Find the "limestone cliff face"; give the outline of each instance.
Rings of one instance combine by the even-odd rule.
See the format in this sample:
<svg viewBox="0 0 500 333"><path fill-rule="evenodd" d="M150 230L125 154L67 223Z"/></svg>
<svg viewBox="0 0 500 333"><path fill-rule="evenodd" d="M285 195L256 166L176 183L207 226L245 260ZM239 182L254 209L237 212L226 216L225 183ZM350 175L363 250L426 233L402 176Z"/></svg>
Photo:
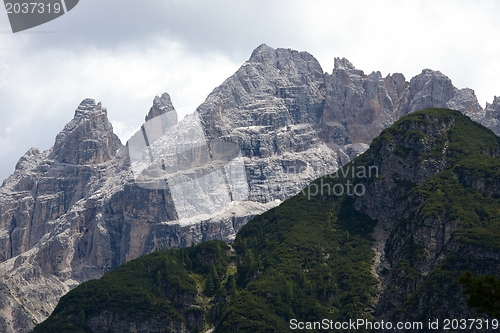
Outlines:
<svg viewBox="0 0 500 333"><path fill-rule="evenodd" d="M352 143L368 143L384 129L389 126L402 116L412 112L430 107L446 107L458 110L468 115L475 115L483 110L478 103L473 90L466 88L460 90L454 87L450 79L438 71L427 69L407 82L402 74L394 73L383 78L380 72L373 72L366 76L363 71L355 69L353 65L346 59L336 58L335 67L331 75L326 75L326 99L320 126L320 136L325 142L340 145L344 145Z"/></svg>
<svg viewBox="0 0 500 333"><path fill-rule="evenodd" d="M210 239L233 240L238 229L255 215L267 210L293 195L315 178L332 172L365 150L373 138L402 115L429 106L444 106L456 108L498 132L499 100L488 106L485 111L479 106L472 90L455 88L447 77L439 72L426 70L408 82L402 74L395 73L384 78L377 72L366 75L345 59L336 59L332 74L324 73L316 59L308 53L260 45L237 72L212 92L193 114L180 121L167 93L156 97L141 129L123 146L113 132L104 107L86 98L76 110L74 117L58 135L53 148L43 152L31 148L20 160L13 174L4 182L0 190L0 332L25 332L50 314L59 298L73 286L89 279L98 277L111 268L160 247L182 247ZM430 165L414 174L424 178ZM402 168L401 174L413 169Z"/></svg>
<svg viewBox="0 0 500 333"><path fill-rule="evenodd" d="M176 123L178 122L177 118L177 114L171 100L170 96L165 92L161 97L157 96L153 99L153 104L145 118L146 122L154 118L168 113L172 113L175 118L172 123Z"/></svg>
<svg viewBox="0 0 500 333"><path fill-rule="evenodd" d="M78 241L84 233L92 229L92 221L95 217L90 212L94 205L90 198L102 185L110 175L115 173L116 161L123 157L124 149L119 140L113 133L111 124L107 121L106 110L90 99L85 99L77 109L74 118L58 136L53 149L43 152L31 148L17 163L15 173L5 181L0 192L1 258L1 298L0 311L2 315L0 321L1 330L5 332L23 332L30 328L34 321L39 321L49 314L58 298L78 282L73 280L71 264L77 250ZM100 268L96 266L87 270L86 278L99 275Z"/></svg>

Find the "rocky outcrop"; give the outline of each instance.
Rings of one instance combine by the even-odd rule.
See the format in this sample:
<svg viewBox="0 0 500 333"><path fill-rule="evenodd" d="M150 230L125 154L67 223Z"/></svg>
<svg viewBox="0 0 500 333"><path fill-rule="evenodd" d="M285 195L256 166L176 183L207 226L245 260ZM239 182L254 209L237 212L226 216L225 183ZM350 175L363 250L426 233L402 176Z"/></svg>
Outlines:
<svg viewBox="0 0 500 333"><path fill-rule="evenodd" d="M126 332L149 333L175 332L184 333L188 333L189 331L185 326L183 322L179 320L172 322L161 317L144 319L142 318L128 318L127 322L123 320L123 315L112 312L105 312L90 318L86 321L88 329L92 332L100 333L111 332Z"/></svg>
<svg viewBox="0 0 500 333"><path fill-rule="evenodd" d="M483 125L490 129L498 135L499 135L500 131L500 97L495 96L494 100L492 104L487 103L484 112L484 117L476 119Z"/></svg>
<svg viewBox="0 0 500 333"><path fill-rule="evenodd" d="M456 108L497 131L495 114L499 109L497 100L483 112L471 89L458 90L441 72L426 70L408 82L401 73L382 77L379 71L366 75L347 60L338 58L331 74L324 73L317 60L308 53L260 45L235 73L209 95L196 112L180 121L167 93L156 97L141 129L123 146L113 132L104 107L90 99L85 99L76 110L74 117L57 136L53 148L43 152L31 148L19 161L14 172L0 188L0 317L0 330L6 332L24 332L50 314L59 297L73 286L89 279L98 277L111 268L160 247L182 247L210 239L233 240L238 229L253 216L267 210L293 195L315 178L330 173L367 149L372 139L401 116L429 106Z"/></svg>
<svg viewBox="0 0 500 333"><path fill-rule="evenodd" d="M107 112L105 108L102 108L100 103L96 105L94 99L85 99L76 110L74 117L57 136L51 154L49 158L57 162L62 163L76 165L84 165L104 163L112 159L116 154L117 150L121 147L121 143L117 136L113 133L112 127L107 118Z"/></svg>
<svg viewBox="0 0 500 333"><path fill-rule="evenodd" d="M173 122L174 124L178 122L177 117L177 113L171 101L169 94L165 93L160 97L156 96L153 101L153 104L145 118L146 122L160 116L164 114L171 113L173 118L174 118Z"/></svg>
<svg viewBox="0 0 500 333"><path fill-rule="evenodd" d="M380 72L374 72L367 76L361 70L357 70L347 59L337 59L335 61L335 67L331 75L326 76L326 96L325 105L320 124L320 131L322 139L331 144L344 145L354 143L368 143L384 128L395 121L398 116L395 112L394 103L398 103L407 89L408 84L402 76L398 77L383 79ZM387 82L393 93L394 104L386 87Z"/></svg>

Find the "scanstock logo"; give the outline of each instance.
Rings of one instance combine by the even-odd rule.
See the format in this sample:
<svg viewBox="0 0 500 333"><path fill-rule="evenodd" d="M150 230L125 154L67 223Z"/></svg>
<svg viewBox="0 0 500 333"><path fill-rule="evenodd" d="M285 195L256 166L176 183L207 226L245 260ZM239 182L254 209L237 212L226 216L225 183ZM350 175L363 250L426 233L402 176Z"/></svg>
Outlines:
<svg viewBox="0 0 500 333"><path fill-rule="evenodd" d="M210 139L206 137L203 125L197 112L187 116L181 122L177 122L176 113L168 112L147 121L135 135L130 138L127 144L131 166L136 185L145 189L163 191L165 196L172 200L165 200L173 203L178 220L188 221L197 216L212 216L222 212L231 207L232 203L248 200L249 190L244 161L239 145L233 142Z"/></svg>
<svg viewBox="0 0 500 333"><path fill-rule="evenodd" d="M73 9L78 4L79 0L40 0L36 1L30 0L4 0L5 6L13 33L19 32L25 30L38 26L55 19L63 15Z"/></svg>

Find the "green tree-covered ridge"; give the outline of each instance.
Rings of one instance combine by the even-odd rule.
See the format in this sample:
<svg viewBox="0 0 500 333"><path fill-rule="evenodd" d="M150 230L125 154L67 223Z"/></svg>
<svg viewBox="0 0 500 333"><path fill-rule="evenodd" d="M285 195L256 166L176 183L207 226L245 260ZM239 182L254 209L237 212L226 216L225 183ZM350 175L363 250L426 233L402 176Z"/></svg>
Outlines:
<svg viewBox="0 0 500 333"><path fill-rule="evenodd" d="M350 181L376 190L390 179L397 186L391 191L406 209L403 217L394 223L385 247L385 254L392 266L379 272L383 283L374 275L373 231L379 221L363 213L356 196L327 194L308 195L307 190L286 201L278 207L256 217L241 229L232 247L220 242L209 242L188 248L156 252L122 265L98 280L86 282L63 297L51 317L34 331L87 332L94 318L105 313L116 313L115 320L127 322L154 322L172 332L181 326L193 333L214 326L216 332L286 332L290 330L289 320L315 321L327 318L336 321L363 318L371 320L426 320L435 318L466 317L474 313L466 307L458 277L465 269L480 274L498 274L500 242L500 140L490 131L456 111L441 109L427 109L402 118L373 141L369 150L344 168L367 167L387 163L389 156L437 165L435 172L419 182L384 173L371 178L352 177L350 173L318 179L313 184L320 186ZM439 225L449 229L449 239L437 258L431 258L428 248L419 242L427 230L439 229Z"/></svg>

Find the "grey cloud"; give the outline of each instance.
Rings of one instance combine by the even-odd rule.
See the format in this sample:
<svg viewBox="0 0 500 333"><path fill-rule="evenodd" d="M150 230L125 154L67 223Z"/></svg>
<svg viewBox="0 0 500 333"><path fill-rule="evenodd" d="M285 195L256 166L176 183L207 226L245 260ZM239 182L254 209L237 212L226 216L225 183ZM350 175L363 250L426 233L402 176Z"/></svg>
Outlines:
<svg viewBox="0 0 500 333"><path fill-rule="evenodd" d="M166 33L167 29L163 17L165 10L164 2L153 1L120 0L98 1L80 1L79 5L64 16L41 27L36 30L52 30L55 34L45 35L41 38L37 36L31 36L30 41L27 47L40 50L49 49L61 49L79 51L93 49L114 49L132 42L147 42L153 36Z"/></svg>
<svg viewBox="0 0 500 333"><path fill-rule="evenodd" d="M295 30L300 24L290 2L275 1L156 1L118 0L96 1L81 1L77 7L62 17L34 30L49 30L57 33L42 35L30 35L26 48L39 50L50 49L62 49L80 52L90 49L114 49L133 44L151 45L158 38L165 38L177 40L195 52L220 51L236 58L247 57L256 46L264 42L275 46L294 47L293 43L302 36Z"/></svg>
<svg viewBox="0 0 500 333"><path fill-rule="evenodd" d="M2 148L0 168L0 183L12 173L17 162L22 155L32 147L38 147L41 151L49 148L54 144L54 139L57 134L70 119L50 118L42 116L36 116L28 122L24 122L22 128L13 127L11 133L5 135L5 129L3 125L6 124L3 120L0 123L2 125L0 137L0 143L3 147ZM2 112L2 115L7 114L15 114L15 109L11 112Z"/></svg>

